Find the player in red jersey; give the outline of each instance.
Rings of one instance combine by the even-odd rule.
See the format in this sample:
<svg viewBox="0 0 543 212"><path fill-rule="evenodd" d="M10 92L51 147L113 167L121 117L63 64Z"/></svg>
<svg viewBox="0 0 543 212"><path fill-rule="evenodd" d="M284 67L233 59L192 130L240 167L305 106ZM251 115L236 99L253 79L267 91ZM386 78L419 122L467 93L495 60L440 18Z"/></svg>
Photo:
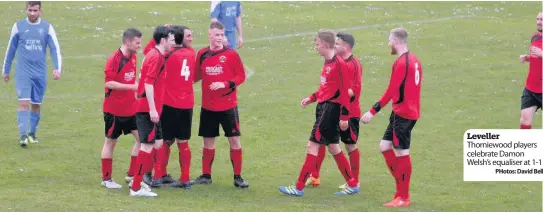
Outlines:
<svg viewBox="0 0 543 212"><path fill-rule="evenodd" d="M529 54L520 56L521 63L529 62L529 72L526 80L526 84L521 99L521 108L520 129L532 129L531 125L534 114L538 109L542 107L542 17L543 19L541 11L537 17L537 32L531 37L530 52Z"/></svg>
<svg viewBox="0 0 543 212"><path fill-rule="evenodd" d="M166 63L165 68L166 76L166 87L164 97L164 104L161 119L165 144L157 153L157 161L155 165L155 172L153 186L157 185L172 183L171 187L176 187L190 189L191 186L189 182L190 174L191 151L188 145L188 141L191 136L191 132L194 101L194 92L193 88L194 78L194 69L196 56L194 51L190 45L192 41L192 33L190 29L184 26L173 26L175 41L176 45L166 54ZM181 170L181 174L178 182L174 182L166 170L170 153L170 146L176 141L179 151L179 162Z"/></svg>
<svg viewBox="0 0 543 212"><path fill-rule="evenodd" d="M162 113L163 97L165 82L165 71L164 73L165 58L164 54L174 45L174 39L173 30L167 27L159 26L154 30L153 37L157 44L154 49L148 52L142 66L141 75L137 92L137 103L136 118L141 147L138 154L137 163L137 172L133 180L130 184L130 196L141 196L154 197L158 194L151 192L150 188L146 187L142 188L141 183L143 178L143 174L152 170L153 162L153 157L151 153L153 149L160 149L162 145L162 131L160 121L160 114Z"/></svg>
<svg viewBox="0 0 543 212"><path fill-rule="evenodd" d="M240 132L239 117L237 105L237 94L236 89L245 81L246 76L241 58L233 49L228 48L223 45L224 33L224 26L218 22L211 22L208 33L209 33L210 45L200 50L197 55L195 73L195 82L202 80L202 104L200 116L199 136L203 137L204 142L202 164L202 175L190 183L197 184L212 184L211 171L215 153L215 137L219 136L219 125L223 127L224 134L228 139L230 146L230 156L234 173L234 186L241 188L246 188L250 185L241 177L242 163L242 147L240 141Z"/></svg>
<svg viewBox="0 0 543 212"><path fill-rule="evenodd" d="M335 54L334 49L336 37L334 32L327 30L322 30L318 32L315 41L315 47L317 52L326 59L321 72L320 85L317 91L301 101L301 106L305 108L308 105L314 102L318 102L316 109L316 119L307 147L307 153L304 165L301 170L296 184L291 186L280 186L279 189L282 193L295 196L303 196L306 181L310 174L315 168L317 161L319 146L324 145L328 146L329 151L333 156L337 164L340 171L348 184L347 188L335 193L337 195L347 195L359 193L358 181L352 177L351 169L348 161L341 149L339 145L340 135L340 130L345 131L349 128L350 108L348 90L351 83L351 76L348 74L349 70L346 63L340 56Z"/></svg>
<svg viewBox="0 0 543 212"><path fill-rule="evenodd" d="M396 193L392 201L384 204L385 207L406 207L411 205L409 194L410 178L412 170L411 160L409 154L411 135L412 130L420 116L420 92L423 76L422 67L418 58L408 50L408 35L406 30L402 28L391 29L388 46L391 48L391 55L399 55L392 67L391 78L387 89L376 104L367 112L363 116L361 120L364 123L368 123L374 115L387 105L392 99L392 113L391 113L388 126L380 143L380 149L385 159L388 168L396 181Z"/></svg>
<svg viewBox="0 0 543 212"><path fill-rule="evenodd" d="M127 178L131 178L135 168L138 151L140 147L135 116L135 103L136 101L134 93L137 89L136 76L137 51L140 49L142 33L138 29L130 28L123 32L123 43L120 48L111 55L107 60L105 67L105 97L103 105L103 110L105 126L105 136L106 136L101 155L102 171L102 185L111 189L118 189L122 187L112 179L112 174L113 152L118 138L123 134L127 134L131 133L135 136L136 140L132 150L130 165Z"/></svg>
<svg viewBox="0 0 543 212"><path fill-rule="evenodd" d="M352 76L349 90L350 104L350 110L349 129L340 132L341 141L345 144L346 149L348 153L353 177L358 180L359 174L360 154L357 145L359 130L359 124L361 115L360 112L360 96L362 88L362 67L358 59L352 54L352 50L355 44L355 39L351 34L343 32L339 32L336 36L335 46L336 54L346 61L348 69L348 75ZM311 177L306 181L306 186L320 186L320 169L326 154L326 145L320 145L318 155L317 164L314 171L311 173ZM347 188L347 183L340 186L341 190Z"/></svg>

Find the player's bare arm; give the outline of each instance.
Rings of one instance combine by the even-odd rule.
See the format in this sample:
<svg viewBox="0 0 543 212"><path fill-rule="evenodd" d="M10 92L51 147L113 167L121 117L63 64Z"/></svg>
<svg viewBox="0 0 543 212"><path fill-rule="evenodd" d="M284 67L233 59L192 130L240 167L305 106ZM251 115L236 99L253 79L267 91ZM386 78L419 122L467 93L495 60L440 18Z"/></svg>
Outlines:
<svg viewBox="0 0 543 212"><path fill-rule="evenodd" d="M241 6L240 8L240 14L237 18L236 16L236 27L238 35L238 47L236 48L241 48L243 44L243 37L242 28L241 11Z"/></svg>
<svg viewBox="0 0 543 212"><path fill-rule="evenodd" d="M526 54L522 54L524 55L520 55L520 62L522 63L529 62L529 58L530 56Z"/></svg>
<svg viewBox="0 0 543 212"><path fill-rule="evenodd" d="M151 121L155 123L158 123L159 119L158 113L155 105L154 96L154 86L151 84L144 83L146 96L148 102L150 114Z"/></svg>
<svg viewBox="0 0 543 212"><path fill-rule="evenodd" d="M133 84L126 84L114 81L109 81L105 83L105 87L106 87L113 90L128 90L137 91L137 83Z"/></svg>

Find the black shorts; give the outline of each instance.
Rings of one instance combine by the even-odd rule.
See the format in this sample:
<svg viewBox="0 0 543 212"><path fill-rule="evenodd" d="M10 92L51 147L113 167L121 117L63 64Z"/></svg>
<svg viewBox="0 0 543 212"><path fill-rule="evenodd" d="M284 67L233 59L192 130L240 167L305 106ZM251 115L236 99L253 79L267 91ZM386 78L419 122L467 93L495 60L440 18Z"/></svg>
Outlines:
<svg viewBox="0 0 543 212"><path fill-rule="evenodd" d="M521 98L521 110L535 106L538 108L535 110L542 108L542 94L540 93L535 93L530 91L525 88L523 92L523 94Z"/></svg>
<svg viewBox="0 0 543 212"><path fill-rule="evenodd" d="M356 144L358 140L359 132L359 125L360 119L358 118L350 118L349 123L349 129L348 129L345 131L340 131L340 133L341 141L345 144Z"/></svg>
<svg viewBox="0 0 543 212"><path fill-rule="evenodd" d="M189 140L191 136L191 129L192 123L193 109L181 109L168 106L164 104L163 111L161 115L161 120L163 135L164 140L171 141L175 139L182 140Z"/></svg>
<svg viewBox="0 0 543 212"><path fill-rule="evenodd" d="M388 141L392 141L395 149L409 149L410 147L411 132L415 125L418 120L412 120L403 118L397 115L392 111L389 120L389 124L386 130L382 139Z"/></svg>
<svg viewBox="0 0 543 212"><path fill-rule="evenodd" d="M340 136L339 123L340 113L341 109L340 104L336 103L328 102L319 103L316 107L316 120L313 127L309 140L316 143L324 145L335 144L339 144Z"/></svg>
<svg viewBox="0 0 543 212"><path fill-rule="evenodd" d="M147 144L154 144L156 140L162 140L163 137L162 132L161 122L156 123L156 124L151 121L149 113L145 112L140 112L136 113L136 119L138 131L140 139L140 143Z"/></svg>
<svg viewBox="0 0 543 212"><path fill-rule="evenodd" d="M105 137L111 139L118 139L122 134L126 135L131 133L132 131L137 130L136 120L135 116L123 117L114 115L110 113L104 112L105 132Z"/></svg>
<svg viewBox="0 0 543 212"><path fill-rule="evenodd" d="M208 138L215 137L219 136L219 125L221 125L224 132L225 137L233 137L241 135L240 130L239 120L239 116L237 107L224 111L211 111L206 109L202 107L200 115L199 136Z"/></svg>

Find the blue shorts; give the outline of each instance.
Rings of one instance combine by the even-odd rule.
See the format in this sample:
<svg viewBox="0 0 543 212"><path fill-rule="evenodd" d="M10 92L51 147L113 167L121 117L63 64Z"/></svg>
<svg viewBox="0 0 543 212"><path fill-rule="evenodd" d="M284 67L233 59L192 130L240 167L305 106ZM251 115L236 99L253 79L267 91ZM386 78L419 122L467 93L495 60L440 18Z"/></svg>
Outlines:
<svg viewBox="0 0 543 212"><path fill-rule="evenodd" d="M228 42L229 49L230 48L235 50L237 47L237 42L236 31L225 31L225 37L227 38Z"/></svg>
<svg viewBox="0 0 543 212"><path fill-rule="evenodd" d="M15 81L17 96L18 100L30 100L30 104L41 104L44 96L47 85L45 77L28 77L16 77Z"/></svg>

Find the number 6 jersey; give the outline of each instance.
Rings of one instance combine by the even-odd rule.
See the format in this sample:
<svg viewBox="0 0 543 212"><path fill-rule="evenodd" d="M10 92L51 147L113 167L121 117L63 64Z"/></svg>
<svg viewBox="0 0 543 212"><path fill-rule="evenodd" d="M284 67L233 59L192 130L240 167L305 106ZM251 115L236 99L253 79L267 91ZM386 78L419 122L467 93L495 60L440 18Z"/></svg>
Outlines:
<svg viewBox="0 0 543 212"><path fill-rule="evenodd" d="M179 109L192 109L194 105L194 92L193 88L194 78L195 58L196 58L194 49L191 47L173 47L166 55L166 63L165 68L166 74L166 78L164 98L164 104Z"/></svg>
<svg viewBox="0 0 543 212"><path fill-rule="evenodd" d="M397 58L393 65L390 81L386 91L372 108L370 111L373 115L386 106L390 100L393 100L392 109L394 113L403 118L413 120L417 120L420 116L420 91L423 77L421 64L418 57L408 51Z"/></svg>

